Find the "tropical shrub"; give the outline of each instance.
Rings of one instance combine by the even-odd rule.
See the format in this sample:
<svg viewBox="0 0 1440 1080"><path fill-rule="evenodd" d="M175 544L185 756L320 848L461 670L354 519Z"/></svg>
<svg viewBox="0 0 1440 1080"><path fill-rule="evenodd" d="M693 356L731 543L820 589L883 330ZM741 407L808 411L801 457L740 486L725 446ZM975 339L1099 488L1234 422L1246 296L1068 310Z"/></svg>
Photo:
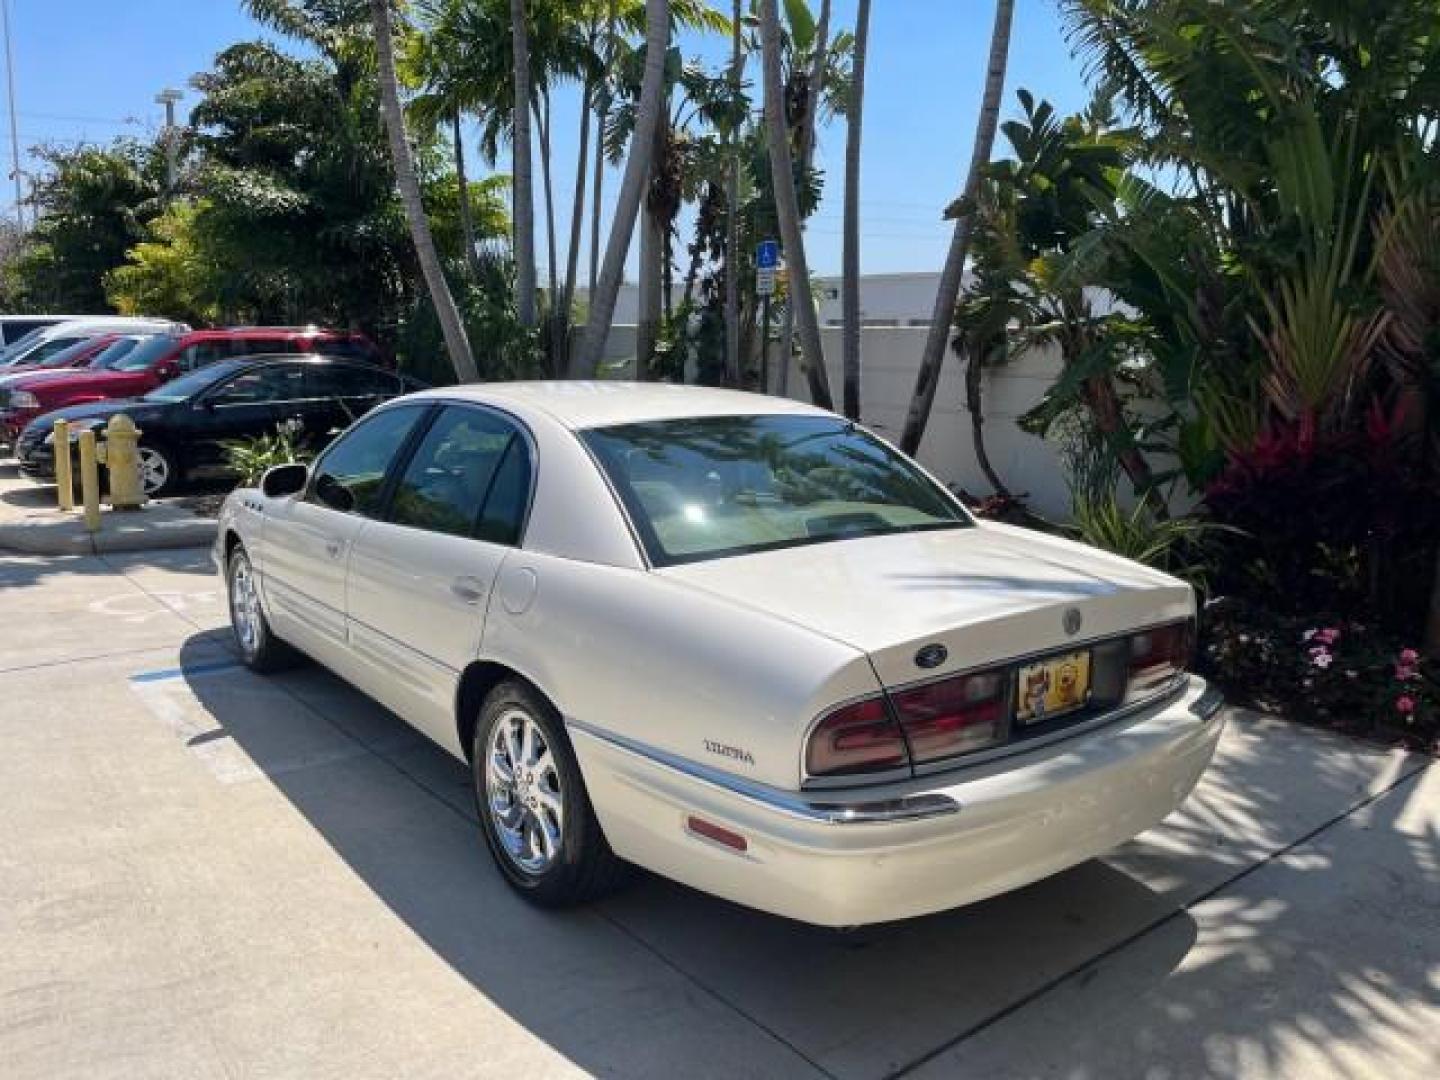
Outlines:
<svg viewBox="0 0 1440 1080"><path fill-rule="evenodd" d="M1371 624L1351 620L1287 615L1239 601L1221 601L1207 606L1201 622L1201 669L1222 686L1232 701L1260 706L1298 722L1318 724L1420 750L1440 751L1440 672L1402 639L1384 633Z"/></svg>
<svg viewBox="0 0 1440 1080"><path fill-rule="evenodd" d="M282 464L308 462L315 454L302 442L303 426L292 422L286 422L277 427L276 431L248 439L228 441L223 448L226 465L237 474L241 486L256 486L268 469Z"/></svg>

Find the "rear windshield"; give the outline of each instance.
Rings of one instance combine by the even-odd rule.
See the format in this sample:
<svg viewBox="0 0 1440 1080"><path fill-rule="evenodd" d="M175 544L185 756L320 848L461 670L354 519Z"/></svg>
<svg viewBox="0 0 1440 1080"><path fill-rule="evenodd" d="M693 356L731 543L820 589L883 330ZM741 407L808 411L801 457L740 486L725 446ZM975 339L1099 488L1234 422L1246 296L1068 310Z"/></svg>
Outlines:
<svg viewBox="0 0 1440 1080"><path fill-rule="evenodd" d="M704 418L652 422L588 430L580 434L624 503L653 565L661 566L854 537L966 527L972 524L956 500L886 444L850 423L830 417L769 415Z"/></svg>

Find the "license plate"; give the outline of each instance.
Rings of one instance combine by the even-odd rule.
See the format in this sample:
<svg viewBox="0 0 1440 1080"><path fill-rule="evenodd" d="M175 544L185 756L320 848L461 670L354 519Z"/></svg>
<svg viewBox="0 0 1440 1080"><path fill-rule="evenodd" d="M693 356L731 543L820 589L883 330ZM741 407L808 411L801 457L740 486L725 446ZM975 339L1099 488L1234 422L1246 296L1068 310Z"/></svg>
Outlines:
<svg viewBox="0 0 1440 1080"><path fill-rule="evenodd" d="M1052 657L1022 666L1017 674L1016 701L1016 722L1021 725L1036 725L1083 707L1088 701L1091 677L1091 653L1087 650Z"/></svg>

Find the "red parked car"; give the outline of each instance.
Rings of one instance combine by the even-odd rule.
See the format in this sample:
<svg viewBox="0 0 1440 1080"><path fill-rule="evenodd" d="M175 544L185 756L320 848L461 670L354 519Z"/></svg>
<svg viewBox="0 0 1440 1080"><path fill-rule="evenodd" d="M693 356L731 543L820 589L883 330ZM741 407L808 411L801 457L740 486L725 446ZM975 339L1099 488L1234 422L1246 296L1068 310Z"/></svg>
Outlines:
<svg viewBox="0 0 1440 1080"><path fill-rule="evenodd" d="M0 387L0 439L13 445L22 430L38 416L64 407L98 401L137 397L174 378L223 359L268 354L319 354L378 362L378 349L364 335L305 327L248 327L154 335L136 346L116 362L103 370L81 369L64 372L35 372Z"/></svg>

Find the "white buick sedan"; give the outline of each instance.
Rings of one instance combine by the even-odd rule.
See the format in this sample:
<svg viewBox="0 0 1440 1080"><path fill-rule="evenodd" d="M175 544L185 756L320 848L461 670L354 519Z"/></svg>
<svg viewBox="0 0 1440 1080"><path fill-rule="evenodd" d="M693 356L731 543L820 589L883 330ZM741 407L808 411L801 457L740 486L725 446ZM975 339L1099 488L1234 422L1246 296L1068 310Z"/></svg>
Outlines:
<svg viewBox="0 0 1440 1080"><path fill-rule="evenodd" d="M841 927L918 916L1008 891L1100 854L1159 822L1185 799L1208 764L1221 732L1218 698L1188 671L1196 604L1188 585L1140 565L1055 537L975 520L937 481L863 428L819 409L785 400L691 387L562 382L484 385L410 395L375 410L343 434L311 466L283 465L226 500L215 547L244 661L264 672L303 652L374 697L471 768L482 833L502 874L522 894L543 905L576 904L613 886L631 863L741 904L812 923Z"/></svg>

